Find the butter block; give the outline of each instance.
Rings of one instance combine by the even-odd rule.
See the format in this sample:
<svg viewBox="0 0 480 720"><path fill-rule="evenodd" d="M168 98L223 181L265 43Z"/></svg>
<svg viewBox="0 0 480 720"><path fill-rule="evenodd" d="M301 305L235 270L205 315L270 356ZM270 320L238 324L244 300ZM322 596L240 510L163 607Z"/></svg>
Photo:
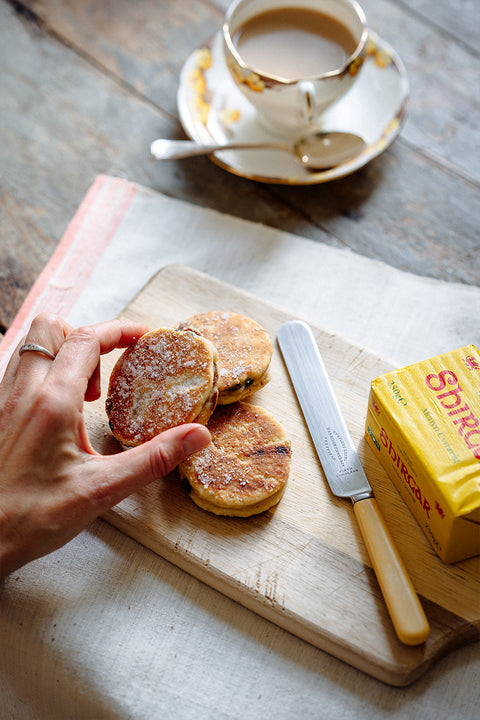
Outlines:
<svg viewBox="0 0 480 720"><path fill-rule="evenodd" d="M365 430L366 439L440 558L448 564L480 554L480 353L473 344L380 376L371 383Z"/></svg>

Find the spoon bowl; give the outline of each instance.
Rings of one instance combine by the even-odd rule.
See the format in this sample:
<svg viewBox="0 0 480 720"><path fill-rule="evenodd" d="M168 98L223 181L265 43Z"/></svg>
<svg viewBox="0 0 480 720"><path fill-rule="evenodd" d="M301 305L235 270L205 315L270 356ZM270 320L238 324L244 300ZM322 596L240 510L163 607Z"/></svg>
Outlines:
<svg viewBox="0 0 480 720"><path fill-rule="evenodd" d="M203 145L190 140L179 140L157 139L151 143L151 153L154 158L160 160L172 160L210 154L224 150L263 149L275 149L290 152L302 166L311 170L321 170L334 167L359 155L366 146L365 140L356 134L340 131L323 131L301 138L293 143L281 141L250 143L245 142Z"/></svg>

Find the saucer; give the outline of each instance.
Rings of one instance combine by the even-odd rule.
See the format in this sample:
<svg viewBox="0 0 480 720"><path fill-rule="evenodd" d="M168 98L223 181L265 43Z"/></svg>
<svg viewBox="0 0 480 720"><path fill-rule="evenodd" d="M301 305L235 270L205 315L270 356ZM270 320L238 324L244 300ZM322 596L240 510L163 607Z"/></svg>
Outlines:
<svg viewBox="0 0 480 720"><path fill-rule="evenodd" d="M215 163L234 174L262 182L299 185L321 183L345 176L357 170L385 151L399 134L403 122L409 91L407 75L404 65L394 50L375 33L370 32L368 55L352 88L323 114L319 130L353 132L363 137L367 146L356 156L332 168L316 171L306 169L287 151L275 149L221 150L209 156ZM201 144L236 142L268 142L283 139L267 129L260 123L255 110L237 88L227 69L223 53L222 36L219 32L209 43L193 52L186 61L181 72L177 100L180 119L185 131L190 138Z"/></svg>

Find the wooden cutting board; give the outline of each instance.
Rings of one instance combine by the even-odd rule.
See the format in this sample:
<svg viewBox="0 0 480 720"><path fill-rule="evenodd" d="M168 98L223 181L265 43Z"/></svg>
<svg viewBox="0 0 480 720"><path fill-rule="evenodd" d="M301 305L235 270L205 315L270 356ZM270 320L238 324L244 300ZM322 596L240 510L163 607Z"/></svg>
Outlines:
<svg viewBox="0 0 480 720"><path fill-rule="evenodd" d="M134 494L104 515L106 520L145 546L216 589L292 633L378 679L396 686L408 685L426 671L432 663L454 647L480 638L480 557L448 567L434 553L420 529L363 438L370 380L394 367L389 362L339 336L318 327L313 328L337 397L382 511L423 604L431 626L431 635L424 645L410 648L397 641L358 529L350 502L333 497L328 488L275 341L278 326L293 316L257 298L189 268L177 265L166 267L154 277L121 314L131 320L147 322L150 327L173 326L195 313L220 309L238 312L254 319L268 331L274 343L271 382L250 400L268 409L286 427L292 443L292 466L286 493L276 509L248 519L216 517L200 509L189 499L175 473ZM95 448L104 454L120 450L109 432L103 398L88 409L88 425ZM103 359L102 379L104 391L118 352Z"/></svg>

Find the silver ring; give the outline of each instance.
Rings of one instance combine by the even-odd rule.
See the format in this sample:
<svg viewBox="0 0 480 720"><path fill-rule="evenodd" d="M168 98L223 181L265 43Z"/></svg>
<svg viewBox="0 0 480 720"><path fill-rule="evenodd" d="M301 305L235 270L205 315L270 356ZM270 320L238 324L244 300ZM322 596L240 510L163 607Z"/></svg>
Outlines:
<svg viewBox="0 0 480 720"><path fill-rule="evenodd" d="M51 351L44 347L38 344L34 343L26 343L19 348L19 355L21 356L24 352L31 351L40 353L44 355L53 361L55 359L55 355Z"/></svg>

